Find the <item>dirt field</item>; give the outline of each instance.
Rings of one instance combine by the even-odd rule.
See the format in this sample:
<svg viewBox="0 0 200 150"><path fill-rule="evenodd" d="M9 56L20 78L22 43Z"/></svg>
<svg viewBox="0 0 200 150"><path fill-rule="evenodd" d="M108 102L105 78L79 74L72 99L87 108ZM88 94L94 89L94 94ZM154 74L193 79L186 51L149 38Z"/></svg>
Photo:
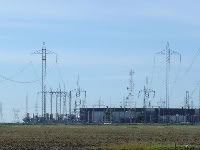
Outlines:
<svg viewBox="0 0 200 150"><path fill-rule="evenodd" d="M200 149L200 126L194 125L195 126L187 125L173 125L169 126L159 125L103 125L40 125L8 125L2 124L0 127L0 149L174 149L174 143L178 144L177 145L177 149L185 149L185 145L189 145L190 148L193 147L196 149Z"/></svg>

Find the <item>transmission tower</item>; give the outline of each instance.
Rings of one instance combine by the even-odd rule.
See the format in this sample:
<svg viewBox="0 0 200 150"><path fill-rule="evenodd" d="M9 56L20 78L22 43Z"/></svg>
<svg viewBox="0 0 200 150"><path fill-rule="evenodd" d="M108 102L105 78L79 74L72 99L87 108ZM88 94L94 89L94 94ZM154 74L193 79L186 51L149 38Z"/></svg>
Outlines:
<svg viewBox="0 0 200 150"><path fill-rule="evenodd" d="M42 81L41 85L42 95L42 117L45 118L46 114L46 96L45 98L46 94L45 96L46 79L47 62L47 54L55 54L55 53L51 51L46 49L45 42L43 42L43 46L42 49L35 52L32 54L40 54L42 57Z"/></svg>
<svg viewBox="0 0 200 150"><path fill-rule="evenodd" d="M153 93L153 99L155 96L155 91L151 89L148 88L148 78L146 78L146 86L144 86L144 89L139 91L138 95L138 99L140 97L140 93L142 93L143 91L144 95L143 106L143 108L147 108L148 104L147 106L147 103L152 103L149 101L150 95L150 93Z"/></svg>
<svg viewBox="0 0 200 150"><path fill-rule="evenodd" d="M135 86L133 78L134 74L134 71L132 70L130 70L129 77L129 87L128 85L127 89L129 92L129 93L126 99L128 100L128 104L130 108L132 108L135 102L134 99L134 86Z"/></svg>
<svg viewBox="0 0 200 150"><path fill-rule="evenodd" d="M169 94L170 93L169 90L169 74L170 70L171 56L174 55L179 55L180 57L180 63L181 61L181 54L177 53L179 52L173 51L169 48L169 44L167 41L166 49L160 52L156 53L157 54L165 55L166 59L166 88L165 86L166 93L165 97L167 98L165 98L166 102L166 108L169 109L169 103L170 99Z"/></svg>

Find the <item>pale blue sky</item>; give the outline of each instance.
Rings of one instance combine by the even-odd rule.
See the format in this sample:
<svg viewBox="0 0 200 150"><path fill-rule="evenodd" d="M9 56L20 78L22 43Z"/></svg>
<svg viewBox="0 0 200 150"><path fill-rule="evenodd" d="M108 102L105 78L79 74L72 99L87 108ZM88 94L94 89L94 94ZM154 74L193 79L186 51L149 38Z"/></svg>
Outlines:
<svg viewBox="0 0 200 150"><path fill-rule="evenodd" d="M142 98L137 99L138 90L142 89L145 83L146 75L151 79L153 66L153 58L155 53L164 49L168 40L172 49L181 53L183 57L179 76L176 84L172 86L173 81L178 73L179 65L177 56L173 56L172 66L170 75L172 89L170 106L175 107L179 107L183 106L183 100L186 90L193 91L194 87L200 76L199 68L200 58L197 59L188 74L183 75L185 70L191 63L194 56L199 48L200 22L200 2L196 0L191 1L177 0L164 1L154 0L94 0L61 0L57 1L51 0L22 0L16 1L12 0L0 1L0 74L7 76L16 75L14 80L24 81L35 80L40 77L40 56L29 55L42 47L42 42L45 41L48 49L58 53L58 60L59 64L55 64L55 56L48 56L48 85L55 88L61 83L65 82L67 90L75 88L77 76L79 73L81 87L87 90L88 94L87 105L91 105L96 104L100 96L106 105L110 105L118 107L123 97L127 95L128 75L131 68L135 71L135 93L138 107L142 107ZM30 112L34 112L34 108L36 97L36 93L40 87L40 83L28 84L21 84L4 81L0 83L0 100L3 104L5 121L12 121L13 113L11 108L17 108L21 110L20 114L21 118L25 112L25 98L27 91L29 94L29 102ZM165 58L162 56L156 56L156 68L152 84L152 89L156 90L156 96L153 102L154 107L162 96L164 99ZM195 106L198 107L198 91L193 96Z"/></svg>

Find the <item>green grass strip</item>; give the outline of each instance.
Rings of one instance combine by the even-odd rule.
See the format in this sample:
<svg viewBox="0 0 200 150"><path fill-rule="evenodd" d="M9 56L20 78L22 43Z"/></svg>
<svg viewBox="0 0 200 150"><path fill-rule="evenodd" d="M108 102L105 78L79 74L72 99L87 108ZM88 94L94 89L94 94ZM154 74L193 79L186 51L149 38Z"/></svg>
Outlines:
<svg viewBox="0 0 200 150"><path fill-rule="evenodd" d="M135 144L123 144L119 145L110 145L104 146L94 147L90 149L114 149L112 150L117 149L127 149L142 150L157 150L170 149L174 149L175 146L173 145L151 145ZM189 148L199 149L200 147L200 145L190 145L186 148L191 149ZM180 149L185 149L186 147L186 145L176 145L177 150Z"/></svg>

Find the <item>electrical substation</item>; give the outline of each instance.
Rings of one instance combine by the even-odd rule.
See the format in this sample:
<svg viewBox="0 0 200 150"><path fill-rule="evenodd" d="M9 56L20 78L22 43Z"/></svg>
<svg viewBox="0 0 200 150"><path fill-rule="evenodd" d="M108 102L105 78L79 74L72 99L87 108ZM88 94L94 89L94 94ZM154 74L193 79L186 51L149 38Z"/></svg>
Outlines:
<svg viewBox="0 0 200 150"><path fill-rule="evenodd" d="M47 56L51 54L56 56L56 63L57 61L57 55L56 53L46 49L45 42L41 50L31 53L36 54L41 56L41 88L38 90L37 95L38 99L35 104L35 112L29 112L28 105L28 93L26 96L26 109L25 116L23 119L23 123L34 124L41 124L39 123L52 124L85 123L100 124L123 123L200 123L200 108L195 108L193 106L193 101L191 97L196 90L200 82L195 86L195 90L193 90L191 94L187 89L183 103L184 103L183 107L177 108L172 107L170 104L171 99L170 94L170 79L169 77L171 58L172 55L178 55L180 64L182 61L181 54L175 51L172 51L169 47L169 43L167 43L165 50L157 53L155 55L165 55L165 89L162 90L165 91L165 98L160 98L160 102L157 102L158 106L152 106L152 100L159 99L157 96L157 91L153 90L150 83L148 77L146 77L146 83L143 88L137 91L135 88L135 70L131 69L129 73L129 79L127 75L127 82L129 81L128 88L124 87L127 91L127 96L123 100L123 101L119 107L115 107L102 105L100 97L97 105L89 105L93 107L88 107L86 104L87 97L87 93L86 89L80 87L80 80L78 75L76 87L75 89L67 90L59 84L59 86L55 88L49 87L46 79L47 77ZM21 111L17 109L13 109L14 117L12 122L20 122L19 120L18 113ZM2 110L2 105L0 102L0 121L3 117ZM137 107L137 101L142 101L143 105L141 108ZM200 107L200 95L199 97L199 107ZM187 71L192 67L190 66ZM156 60L154 56L154 61Z"/></svg>

